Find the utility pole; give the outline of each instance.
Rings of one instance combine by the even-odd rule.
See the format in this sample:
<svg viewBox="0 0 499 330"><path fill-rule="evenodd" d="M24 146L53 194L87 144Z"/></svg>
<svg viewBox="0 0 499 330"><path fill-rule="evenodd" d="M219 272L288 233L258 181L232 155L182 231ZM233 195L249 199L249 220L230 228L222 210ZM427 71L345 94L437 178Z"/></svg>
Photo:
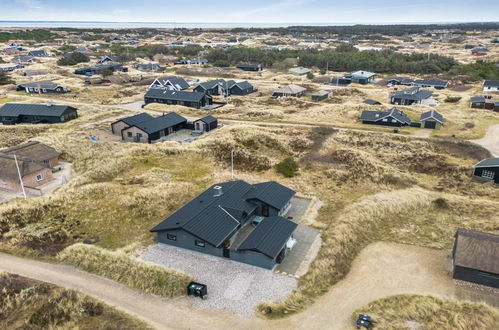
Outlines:
<svg viewBox="0 0 499 330"><path fill-rule="evenodd" d="M16 155L14 153L14 159L15 161L18 174L21 186L24 198L25 199L27 199L26 193L24 187L23 180L22 182L22 177L18 163Z"/></svg>
<svg viewBox="0 0 499 330"><path fill-rule="evenodd" d="M329 63L327 60L326 71L326 76L328 73Z"/></svg>

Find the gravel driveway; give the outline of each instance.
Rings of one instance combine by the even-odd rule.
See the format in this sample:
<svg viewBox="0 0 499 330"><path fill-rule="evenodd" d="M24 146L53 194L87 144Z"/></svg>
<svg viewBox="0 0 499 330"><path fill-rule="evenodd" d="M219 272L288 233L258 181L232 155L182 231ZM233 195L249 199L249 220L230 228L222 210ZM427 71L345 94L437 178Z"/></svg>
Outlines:
<svg viewBox="0 0 499 330"><path fill-rule="evenodd" d="M150 246L146 252L141 255L142 259L184 272L193 276L195 280L208 286L208 298L204 300L197 298L192 298L193 306L200 309L225 309L239 315L248 317L254 314L257 306L260 302L269 300L274 301L280 301L287 297L297 285L296 279L264 269L233 261L159 243Z"/></svg>
<svg viewBox="0 0 499 330"><path fill-rule="evenodd" d="M493 157L499 157L499 124L497 125L490 126L485 135L482 139L475 140L471 140L471 142L473 142L482 146L490 151Z"/></svg>

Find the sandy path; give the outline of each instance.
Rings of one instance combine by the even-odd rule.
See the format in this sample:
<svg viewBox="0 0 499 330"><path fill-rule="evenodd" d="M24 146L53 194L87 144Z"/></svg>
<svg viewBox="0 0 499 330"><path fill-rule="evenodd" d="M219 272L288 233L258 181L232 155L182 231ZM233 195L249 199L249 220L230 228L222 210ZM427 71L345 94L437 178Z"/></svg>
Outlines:
<svg viewBox="0 0 499 330"><path fill-rule="evenodd" d="M384 242L377 242L365 248L355 260L347 277L336 285L325 295L319 298L316 303L304 312L285 319L272 321L256 317L248 319L217 311L193 310L187 298L167 299L139 292L98 276L92 275L66 265L50 264L16 257L0 253L0 270L9 272L55 284L67 288L81 291L121 310L135 316L160 329L299 329L347 329L351 327L350 316L354 310L369 302L389 295L405 293L432 294L444 297L452 297L454 293L452 279L446 274L446 251L442 251Z"/></svg>
<svg viewBox="0 0 499 330"><path fill-rule="evenodd" d="M499 124L491 126L487 131L486 134L482 139L472 140L470 141L482 146L487 149L491 152L492 156L497 157L499 157Z"/></svg>

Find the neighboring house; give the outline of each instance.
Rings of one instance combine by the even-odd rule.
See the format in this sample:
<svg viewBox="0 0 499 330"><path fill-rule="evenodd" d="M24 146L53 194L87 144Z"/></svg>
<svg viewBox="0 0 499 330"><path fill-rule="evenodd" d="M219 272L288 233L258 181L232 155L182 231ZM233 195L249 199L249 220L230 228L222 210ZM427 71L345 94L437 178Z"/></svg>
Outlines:
<svg viewBox="0 0 499 330"><path fill-rule="evenodd" d="M122 140L130 142L151 143L183 128L187 122L187 119L173 112L147 120L138 122L121 130Z"/></svg>
<svg viewBox="0 0 499 330"><path fill-rule="evenodd" d="M297 68L293 68L289 69L289 73L293 74L294 75L299 75L297 76L305 75L311 72L311 70L303 67L295 67Z"/></svg>
<svg viewBox="0 0 499 330"><path fill-rule="evenodd" d="M209 95L223 95L228 88L228 83L223 79L215 79L217 80L213 80L206 82L200 84L193 89L196 92L203 93Z"/></svg>
<svg viewBox="0 0 499 330"><path fill-rule="evenodd" d="M390 96L390 103L397 105L434 105L436 102L431 98L433 94L432 92L422 89L418 87L413 87L406 90L399 91L391 95Z"/></svg>
<svg viewBox="0 0 499 330"><path fill-rule="evenodd" d="M396 77L389 79L387 82L387 86L391 87L392 86L399 85L412 86L412 85L414 81L413 79L402 77Z"/></svg>
<svg viewBox="0 0 499 330"><path fill-rule="evenodd" d="M240 64L235 67L244 71L262 71L262 69L261 65L244 64Z"/></svg>
<svg viewBox="0 0 499 330"><path fill-rule="evenodd" d="M35 57L45 57L49 55L44 51L46 50L32 50L27 53L28 56Z"/></svg>
<svg viewBox="0 0 499 330"><path fill-rule="evenodd" d="M51 147L36 141L30 141L30 142L6 149L0 150L0 189L4 189L18 192L22 191L19 175L21 175L24 188L36 188L53 180L52 173L52 168L58 165L60 153Z"/></svg>
<svg viewBox="0 0 499 330"><path fill-rule="evenodd" d="M483 84L483 91L486 92L495 92L499 91L499 80L485 80Z"/></svg>
<svg viewBox="0 0 499 330"><path fill-rule="evenodd" d="M471 54L477 56L484 56L488 54L489 50L486 48L475 48L471 50Z"/></svg>
<svg viewBox="0 0 499 330"><path fill-rule="evenodd" d="M7 103L0 108L0 123L7 125L11 125L21 123L29 123L33 124L44 123L62 123L78 118L77 109L70 106L37 104L23 104Z"/></svg>
<svg viewBox="0 0 499 330"><path fill-rule="evenodd" d="M61 154L51 147L45 144L41 143L37 141L29 141L29 142L13 147L1 150L0 149L0 154L15 155L22 158L29 159L46 167L53 168L59 164L59 158Z"/></svg>
<svg viewBox="0 0 499 330"><path fill-rule="evenodd" d="M204 65L208 64L208 60L206 59L181 59L183 60L176 61L175 60L174 65Z"/></svg>
<svg viewBox="0 0 499 330"><path fill-rule="evenodd" d="M473 108L478 108L482 109L486 108L487 98L483 96L473 96L475 97L470 97L470 107Z"/></svg>
<svg viewBox="0 0 499 330"><path fill-rule="evenodd" d="M371 99L366 99L362 102L365 104L370 105L380 105L383 104L378 101Z"/></svg>
<svg viewBox="0 0 499 330"><path fill-rule="evenodd" d="M347 80L350 80L351 83L366 84L374 82L375 74L375 73L364 71L358 71L345 75L343 78Z"/></svg>
<svg viewBox="0 0 499 330"><path fill-rule="evenodd" d="M179 91L163 89L151 89L145 94L144 98L145 104L154 103L159 103L173 105L181 105L185 106L199 109L208 105L214 104L211 96L203 93L195 92Z"/></svg>
<svg viewBox="0 0 499 330"><path fill-rule="evenodd" d="M412 87L413 86L424 88L428 88L429 87L437 89L444 89L448 87L449 86L449 82L444 80L438 79L434 78L436 79L422 80L416 80L412 83Z"/></svg>
<svg viewBox="0 0 499 330"><path fill-rule="evenodd" d="M27 93L66 93L71 91L70 89L59 85L53 82L47 81L40 81L42 82L23 83L17 85L17 91L24 91Z"/></svg>
<svg viewBox="0 0 499 330"><path fill-rule="evenodd" d="M19 56L15 56L11 61L11 62L18 63L33 63L35 60L35 58L31 56L23 55L17 55Z"/></svg>
<svg viewBox="0 0 499 330"><path fill-rule="evenodd" d="M124 68L122 64L115 63L115 64L100 65L76 69L74 72L76 74L83 75L87 75L87 76L95 74L101 74L106 71L110 71L115 72L119 71L123 72L127 72L129 70L126 68Z"/></svg>
<svg viewBox="0 0 499 330"><path fill-rule="evenodd" d="M0 64L0 70L6 72L10 72L15 70L24 68L24 65L16 64Z"/></svg>
<svg viewBox="0 0 499 330"><path fill-rule="evenodd" d="M240 180L216 184L212 186L154 227L150 232L156 232L158 241L167 244L241 262L268 269L272 269L278 264L282 262L293 240L292 235L298 224L283 218L291 206L291 198L295 195L294 191L275 182L266 182L252 185Z"/></svg>
<svg viewBox="0 0 499 330"><path fill-rule="evenodd" d="M145 63L147 64L140 63L136 63L132 66L136 69L142 71L159 71L161 68L159 64L157 63Z"/></svg>
<svg viewBox="0 0 499 330"><path fill-rule="evenodd" d="M310 96L312 101L315 102L319 102L328 98L331 96L331 93L327 91L322 90L315 92L311 93L307 93L306 96Z"/></svg>
<svg viewBox="0 0 499 330"><path fill-rule="evenodd" d="M229 90L229 95L241 95L239 96L247 95L249 94L257 91L257 89L255 88L247 81L236 82L232 80L231 80L227 82L227 83Z"/></svg>
<svg viewBox="0 0 499 330"><path fill-rule="evenodd" d="M499 235L459 228L456 232L454 244L452 251L452 266L453 278L459 280L495 288L499 288Z"/></svg>
<svg viewBox="0 0 499 330"><path fill-rule="evenodd" d="M411 120L401 111L395 108L393 108L387 111L362 111L360 118L363 124L369 124L389 126L394 126L398 127L411 125Z"/></svg>
<svg viewBox="0 0 499 330"><path fill-rule="evenodd" d="M42 70L27 70L23 72L22 75L28 77L40 75L44 75L48 74L48 71Z"/></svg>
<svg viewBox="0 0 499 330"><path fill-rule="evenodd" d="M144 112L139 114L125 118L119 120L111 124L111 130L113 135L117 135L121 136L121 131L124 129L139 123L142 122L153 119L154 117Z"/></svg>
<svg viewBox="0 0 499 330"><path fill-rule="evenodd" d="M284 87L278 89L271 92L271 96L276 98L281 97L299 97L303 96L306 90L306 88L297 85L291 84Z"/></svg>
<svg viewBox="0 0 499 330"><path fill-rule="evenodd" d="M170 76L168 77L156 78L152 83L149 88L150 89L164 89L176 91L181 91L190 88L190 85L183 78L175 76Z"/></svg>
<svg viewBox="0 0 499 330"><path fill-rule="evenodd" d="M97 61L98 64L102 64L110 62L119 62L119 58L115 56L105 56L103 57Z"/></svg>
<svg viewBox="0 0 499 330"><path fill-rule="evenodd" d="M421 128L432 129L440 129L444 124L444 118L441 114L434 110L430 110L430 111L422 113L420 117Z"/></svg>
<svg viewBox="0 0 499 330"><path fill-rule="evenodd" d="M475 178L479 178L499 184L499 158L488 158L490 159L485 159L474 165L474 170L473 175Z"/></svg>
<svg viewBox="0 0 499 330"><path fill-rule="evenodd" d="M35 188L52 181L52 169L22 157L17 157L17 164L14 156L0 153L0 168L2 169L0 172L0 189L19 192L22 191L22 188L19 176L20 172L24 188ZM17 169L19 166L19 171Z"/></svg>
<svg viewBox="0 0 499 330"><path fill-rule="evenodd" d="M193 122L194 130L198 131L207 132L217 128L218 126L218 119L210 115L207 116L199 119Z"/></svg>

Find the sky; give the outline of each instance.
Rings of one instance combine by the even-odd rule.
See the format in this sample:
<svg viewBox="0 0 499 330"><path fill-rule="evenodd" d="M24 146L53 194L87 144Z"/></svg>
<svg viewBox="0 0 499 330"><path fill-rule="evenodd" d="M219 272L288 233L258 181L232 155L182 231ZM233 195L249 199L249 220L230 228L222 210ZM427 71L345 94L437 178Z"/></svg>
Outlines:
<svg viewBox="0 0 499 330"><path fill-rule="evenodd" d="M178 1L166 0L147 1L143 0L0 0L0 20L12 20L89 21L134 22L166 22L241 23L392 23L455 22L484 22L499 21L499 1L495 0L351 0L340 0L254 0L240 1L217 0L205 1L182 0Z"/></svg>

